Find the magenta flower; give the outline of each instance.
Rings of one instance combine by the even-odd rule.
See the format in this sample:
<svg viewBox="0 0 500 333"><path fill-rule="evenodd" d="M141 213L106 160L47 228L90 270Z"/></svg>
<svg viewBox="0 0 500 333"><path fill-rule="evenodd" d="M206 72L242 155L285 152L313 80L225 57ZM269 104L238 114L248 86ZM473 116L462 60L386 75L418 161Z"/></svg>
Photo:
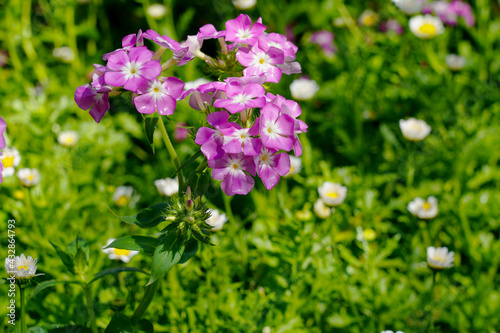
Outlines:
<svg viewBox="0 0 500 333"><path fill-rule="evenodd" d="M232 154L226 154L220 159L208 161L208 165L212 168L212 178L222 181L221 187L225 194L231 196L235 194L245 195L250 192L254 185L254 179L250 176L255 176L255 164L253 158L242 154L238 155Z"/></svg>
<svg viewBox="0 0 500 333"><path fill-rule="evenodd" d="M331 32L326 30L322 30L314 33L311 37L311 43L319 45L326 56L330 57L334 55L336 51L336 47L335 47L333 42L334 40L334 34Z"/></svg>
<svg viewBox="0 0 500 333"><path fill-rule="evenodd" d="M280 81L282 74L282 70L275 65L284 65L284 52L277 48L271 47L266 51L259 47L259 43L257 43L249 50L245 48L240 49L236 54L237 59L242 65L246 67L243 72L244 76L249 76L265 74L267 77L267 82L273 82L277 83Z"/></svg>
<svg viewBox="0 0 500 333"><path fill-rule="evenodd" d="M183 46L178 42L167 36L163 35L159 35L156 31L149 29L143 36L148 39L153 40L156 44L160 46L171 50L174 52L173 55L174 60L176 61L178 66L180 66L190 61L192 58L190 54L188 56L189 46Z"/></svg>
<svg viewBox="0 0 500 333"><path fill-rule="evenodd" d="M197 36L198 38L203 40L208 39L215 39L226 36L226 31L217 31L215 27L211 24L206 24L200 28L198 33Z"/></svg>
<svg viewBox="0 0 500 333"><path fill-rule="evenodd" d="M226 85L225 91L228 98L226 99L217 99L212 106L226 109L233 114L240 112L248 108L263 107L266 103L264 95L266 90L261 85L255 84L250 84L243 86L239 81L232 81Z"/></svg>
<svg viewBox="0 0 500 333"><path fill-rule="evenodd" d="M275 65L282 70L282 72L288 75L299 73L301 73L301 67L299 63L294 61L296 58L296 53L299 48L292 43L288 41L286 36L276 33L271 33L265 36L263 35L258 39L259 47L264 51L268 52L270 47L274 47L283 51L284 55L284 63Z"/></svg>
<svg viewBox="0 0 500 333"><path fill-rule="evenodd" d="M293 146L294 129L295 119L288 115L280 112L280 108L273 104L268 104L261 110L260 129L260 135L263 145L268 148L280 150L290 151Z"/></svg>
<svg viewBox="0 0 500 333"><path fill-rule="evenodd" d="M236 123L228 123L231 125L221 130L221 131L224 136L224 144L222 148L226 153L234 154L238 154L243 152L244 155L251 156L256 156L260 153L262 144L260 139L255 137L255 136L259 135L259 118L257 118L254 125L250 128L243 128Z"/></svg>
<svg viewBox="0 0 500 333"><path fill-rule="evenodd" d="M230 125L228 121L229 117L229 113L225 111L221 111L212 113L207 116L207 120L210 125L215 128L201 127L198 131L195 140L195 144L201 145L201 149L202 153L206 156L207 160L209 161L221 158L225 153L222 147L224 143L224 136L221 131Z"/></svg>
<svg viewBox="0 0 500 333"><path fill-rule="evenodd" d="M398 35L402 35L403 33L403 28L399 22L395 19L389 19L389 20L380 24L380 29L382 32L386 32L391 31L397 34Z"/></svg>
<svg viewBox="0 0 500 333"><path fill-rule="evenodd" d="M144 46L139 47L131 47L128 53L124 51L120 51L110 56L106 67L107 71L104 75L105 82L110 85L119 87L123 86L126 89L136 93L151 80L157 77L162 71L160 63L158 60L152 59L154 53Z"/></svg>
<svg viewBox="0 0 500 333"><path fill-rule="evenodd" d="M103 84L103 76L99 76L96 74L94 74L94 80L91 85L87 84L80 86L76 89L74 99L77 104L81 109L86 110L90 109L90 114L98 124L104 115L110 107L108 93L114 89L109 86Z"/></svg>
<svg viewBox="0 0 500 333"><path fill-rule="evenodd" d="M0 149L1 149L5 148L6 145L4 137L4 133L6 129L6 123L0 116Z"/></svg>
<svg viewBox="0 0 500 333"><path fill-rule="evenodd" d="M176 102L183 92L184 84L180 79L173 77L168 77L163 83L156 79L149 81L149 85L144 93L134 98L133 102L140 113L147 114L153 113L157 110L160 115L173 115L176 106Z"/></svg>
<svg viewBox="0 0 500 333"><path fill-rule="evenodd" d="M179 142L183 141L189 137L189 133L190 133L189 129L185 128L187 125L187 124L183 122L179 122L176 127L174 131L174 139L178 142Z"/></svg>
<svg viewBox="0 0 500 333"><path fill-rule="evenodd" d="M450 10L454 11L457 15L463 18L467 26L471 27L473 26L475 22L475 18L470 5L460 0L453 0L451 4L450 5Z"/></svg>
<svg viewBox="0 0 500 333"><path fill-rule="evenodd" d="M277 150L263 148L259 156L255 157L255 162L257 166L257 174L262 180L265 186L268 190L272 189L278 182L281 176L285 176L289 172L291 167L289 154L284 153L280 153L276 154Z"/></svg>
<svg viewBox="0 0 500 333"><path fill-rule="evenodd" d="M308 127L302 120L296 119L295 118L294 131L293 144L294 154L297 158L298 157L302 155L302 145L298 136L298 134L306 132Z"/></svg>
<svg viewBox="0 0 500 333"><path fill-rule="evenodd" d="M122 48L108 53L104 54L102 59L105 61L113 54L114 54L122 50L128 51L131 47L136 46L142 46L144 45L143 38L143 34L141 28L137 34L130 34L126 36L122 39Z"/></svg>
<svg viewBox="0 0 500 333"><path fill-rule="evenodd" d="M227 21L225 25L226 27L226 41L228 41L250 45L254 45L261 34L266 30L266 26L258 22L254 23L252 27L252 22L249 16L244 14L240 14L237 18Z"/></svg>

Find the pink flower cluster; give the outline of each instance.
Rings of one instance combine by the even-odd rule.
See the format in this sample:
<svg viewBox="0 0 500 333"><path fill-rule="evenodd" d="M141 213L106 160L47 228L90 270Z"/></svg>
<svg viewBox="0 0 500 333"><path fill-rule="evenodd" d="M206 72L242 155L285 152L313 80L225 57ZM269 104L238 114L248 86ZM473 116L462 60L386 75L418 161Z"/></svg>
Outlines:
<svg viewBox="0 0 500 333"><path fill-rule="evenodd" d="M336 46L334 44L334 35L332 32L325 30L321 30L312 34L310 40L311 43L319 45L323 51L325 55L329 57L333 57L335 54L337 50Z"/></svg>
<svg viewBox="0 0 500 333"><path fill-rule="evenodd" d="M0 149L4 149L6 145L5 141L4 136L3 136L6 129L6 123L0 116ZM2 162L0 159L0 184L3 180L2 176L3 166ZM0 156L2 155L0 151Z"/></svg>
<svg viewBox="0 0 500 333"><path fill-rule="evenodd" d="M79 107L88 110L98 123L109 108L109 94L127 91L132 91L132 101L139 113L151 114L157 111L161 115L173 115L177 101L191 95L189 102L192 108L206 112L208 125L198 130L195 142L201 146L201 151L206 157L214 179L222 180L222 188L227 195L246 194L253 188L256 174L261 178L267 189L273 188L282 176L290 171L290 159L287 153L293 149L295 156L301 156L302 148L298 135L307 130L307 125L297 118L302 112L297 102L267 92L264 84L268 82L278 83L283 74L301 73L301 66L296 60L297 47L283 35L275 33L267 33L260 19L253 23L249 16L242 14L225 23L226 31L219 31L211 24L201 27L197 35L187 37L186 41L181 43L151 30L127 36L122 40L122 48L104 55L103 59L107 61L106 66L94 65L96 69L92 83L78 87L75 94L75 100ZM204 84L195 89L184 90L184 82L175 77L163 77L162 73L175 64L181 66L196 58L200 58L215 69L227 68L230 57L216 60L202 52L203 40L218 39L224 55L228 55L231 51L235 63L230 68L244 67L241 72L224 80ZM152 41L161 48L155 54L144 45L144 38ZM162 64L161 55L166 50L172 50L171 58Z"/></svg>
<svg viewBox="0 0 500 333"><path fill-rule="evenodd" d="M425 6L423 10L423 14L434 13L439 16L442 21L446 24L451 25L456 25L459 17L463 18L467 26L472 27L475 22L475 18L470 5L466 3L461 0L454 0L450 2L443 0L438 0L440 1L435 1Z"/></svg>

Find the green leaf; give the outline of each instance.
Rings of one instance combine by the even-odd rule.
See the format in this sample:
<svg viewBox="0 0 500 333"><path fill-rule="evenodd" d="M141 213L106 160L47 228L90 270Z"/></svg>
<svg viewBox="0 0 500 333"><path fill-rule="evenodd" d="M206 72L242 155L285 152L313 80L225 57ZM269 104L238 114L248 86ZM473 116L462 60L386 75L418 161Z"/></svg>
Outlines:
<svg viewBox="0 0 500 333"><path fill-rule="evenodd" d="M66 247L65 252L74 258L77 253L77 249L80 248L82 249L86 257L87 262L89 259L89 249L88 245L85 240L79 237L78 237L74 240Z"/></svg>
<svg viewBox="0 0 500 333"><path fill-rule="evenodd" d="M185 167L193 162L199 157L203 155L201 151L202 150L200 150L195 153L195 154L190 157L185 161L184 162L179 168L171 177L175 176L175 175Z"/></svg>
<svg viewBox="0 0 500 333"><path fill-rule="evenodd" d="M199 247L198 242L196 239L191 238L191 239L186 242L185 250L184 251L179 261L179 265L186 262L194 256L197 252Z"/></svg>
<svg viewBox="0 0 500 333"><path fill-rule="evenodd" d="M31 293L31 297L33 297L41 291L46 288L61 284L79 284L83 285L85 283L81 281L64 281L48 280L50 281L45 281L41 283L34 289L32 295Z"/></svg>
<svg viewBox="0 0 500 333"><path fill-rule="evenodd" d="M159 240L155 238L150 236L132 235L133 236L128 236L115 240L104 248L113 248L145 252L149 254L153 254L157 245L159 244Z"/></svg>
<svg viewBox="0 0 500 333"><path fill-rule="evenodd" d="M167 272L177 263L178 263L181 258L185 248L185 242L183 237L177 237L177 232L173 230L167 234L167 235L160 243L157 247L153 256L153 260L152 267L151 277L147 285L150 285Z"/></svg>
<svg viewBox="0 0 500 333"><path fill-rule="evenodd" d="M88 266L88 261L85 252L80 248L78 248L75 257L74 256L75 271L78 275L82 275L86 273Z"/></svg>
<svg viewBox="0 0 500 333"><path fill-rule="evenodd" d="M129 318L123 314L118 312L113 315L113 316L105 331L105 333L133 333L133 330L130 318Z"/></svg>
<svg viewBox="0 0 500 333"><path fill-rule="evenodd" d="M142 228L149 228L154 227L161 223L161 222L165 221L165 217L163 215L164 212L169 205L168 203L161 203L149 207L138 213L134 215L128 216L118 216L110 209L111 213L123 221L127 223L133 224L138 226Z"/></svg>
<svg viewBox="0 0 500 333"><path fill-rule="evenodd" d="M143 319L140 320L138 324L138 332L153 333L154 333L154 327L152 323L148 320L143 318Z"/></svg>
<svg viewBox="0 0 500 333"><path fill-rule="evenodd" d="M103 277L110 274L114 274L122 272L138 272L142 273L147 274L145 271L132 267L116 267L108 269L107 269L100 272L95 275L94 278L87 284L90 284Z"/></svg>
<svg viewBox="0 0 500 333"><path fill-rule="evenodd" d="M58 246L53 243L49 241L49 243L53 246L56 251L57 255L59 256L63 263L69 271L73 274L75 274L74 266L74 262L72 256L61 250Z"/></svg>
<svg viewBox="0 0 500 333"><path fill-rule="evenodd" d="M152 149L153 153L155 153L154 140L154 134L159 118L156 116L152 117L149 117L145 118L145 129L147 138L150 145Z"/></svg>
<svg viewBox="0 0 500 333"><path fill-rule="evenodd" d="M386 124L381 124L379 128L380 128L381 133L385 140L387 141L398 150L402 149L400 142L398 140L395 135Z"/></svg>

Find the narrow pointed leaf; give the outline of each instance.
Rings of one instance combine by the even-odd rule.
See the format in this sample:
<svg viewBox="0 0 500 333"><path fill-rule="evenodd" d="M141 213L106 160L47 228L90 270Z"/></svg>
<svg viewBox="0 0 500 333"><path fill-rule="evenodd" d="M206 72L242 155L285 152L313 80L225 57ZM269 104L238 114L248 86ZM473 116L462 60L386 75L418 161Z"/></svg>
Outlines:
<svg viewBox="0 0 500 333"><path fill-rule="evenodd" d="M34 289L32 295L31 293L31 297L33 297L41 291L49 287L50 287L61 284L84 284L84 282L80 281L64 281L48 280L50 281L45 281L41 283Z"/></svg>
<svg viewBox="0 0 500 333"><path fill-rule="evenodd" d="M117 239L104 248L113 248L129 250L138 251L142 251L149 254L153 254L156 248L159 243L159 240L153 237L147 236L136 235L132 235Z"/></svg>

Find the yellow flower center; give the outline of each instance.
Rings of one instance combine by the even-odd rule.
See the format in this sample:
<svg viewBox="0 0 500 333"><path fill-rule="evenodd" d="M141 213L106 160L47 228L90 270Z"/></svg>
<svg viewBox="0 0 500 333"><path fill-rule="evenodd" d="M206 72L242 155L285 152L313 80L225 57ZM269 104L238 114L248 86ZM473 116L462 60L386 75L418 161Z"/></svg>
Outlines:
<svg viewBox="0 0 500 333"><path fill-rule="evenodd" d="M259 62L260 64L264 64L265 60L264 59L260 59Z"/></svg>
<svg viewBox="0 0 500 333"><path fill-rule="evenodd" d="M125 196L121 196L116 202L117 205L120 206L125 206L127 204L128 200L129 199Z"/></svg>
<svg viewBox="0 0 500 333"><path fill-rule="evenodd" d="M289 172L287 173L291 173L294 169L293 164L290 168Z"/></svg>
<svg viewBox="0 0 500 333"><path fill-rule="evenodd" d="M267 155L262 156L262 159L261 159L264 163L267 159Z"/></svg>
<svg viewBox="0 0 500 333"><path fill-rule="evenodd" d="M366 26L372 26L376 24L377 22L377 17L374 15L367 15L363 20L363 24Z"/></svg>
<svg viewBox="0 0 500 333"><path fill-rule="evenodd" d="M29 181L33 181L34 179L34 175L31 174L27 176L27 178Z"/></svg>
<svg viewBox="0 0 500 333"><path fill-rule="evenodd" d="M234 163L232 167L235 169L238 169L238 165L235 163L235 165Z"/></svg>
<svg viewBox="0 0 500 333"><path fill-rule="evenodd" d="M240 139L245 139L247 137L244 135L239 136L242 138Z"/></svg>
<svg viewBox="0 0 500 333"><path fill-rule="evenodd" d="M67 137L65 140L65 144L68 145L72 145L74 141L75 140L71 137Z"/></svg>
<svg viewBox="0 0 500 333"><path fill-rule="evenodd" d="M24 265L26 266L18 266L17 268L20 272L22 268L23 269L26 271L28 270L28 265Z"/></svg>
<svg viewBox="0 0 500 333"><path fill-rule="evenodd" d="M427 202L426 201L423 205L423 207L425 210L429 210L431 207L431 205Z"/></svg>
<svg viewBox="0 0 500 333"><path fill-rule="evenodd" d="M134 66L131 70L131 74L135 74L136 73L136 69Z"/></svg>
<svg viewBox="0 0 500 333"><path fill-rule="evenodd" d="M426 34L430 36L434 36L435 35L437 31L435 26L429 23L425 23L419 27L419 31L424 34Z"/></svg>
<svg viewBox="0 0 500 333"><path fill-rule="evenodd" d="M327 193L326 196L331 198L334 199L340 196L335 192L329 192L331 193Z"/></svg>
<svg viewBox="0 0 500 333"><path fill-rule="evenodd" d="M437 256L433 257L433 260L438 261L442 263L446 262L445 261L445 258L439 257L440 256Z"/></svg>
<svg viewBox="0 0 500 333"><path fill-rule="evenodd" d="M130 254L130 250L120 249L114 249L113 251L116 255L120 256L123 255L128 256Z"/></svg>
<svg viewBox="0 0 500 333"><path fill-rule="evenodd" d="M156 87L152 90L156 93L157 92L159 92L159 88L157 87Z"/></svg>
<svg viewBox="0 0 500 333"><path fill-rule="evenodd" d="M14 163L14 156L6 156L2 161L4 167L7 168L12 167Z"/></svg>

